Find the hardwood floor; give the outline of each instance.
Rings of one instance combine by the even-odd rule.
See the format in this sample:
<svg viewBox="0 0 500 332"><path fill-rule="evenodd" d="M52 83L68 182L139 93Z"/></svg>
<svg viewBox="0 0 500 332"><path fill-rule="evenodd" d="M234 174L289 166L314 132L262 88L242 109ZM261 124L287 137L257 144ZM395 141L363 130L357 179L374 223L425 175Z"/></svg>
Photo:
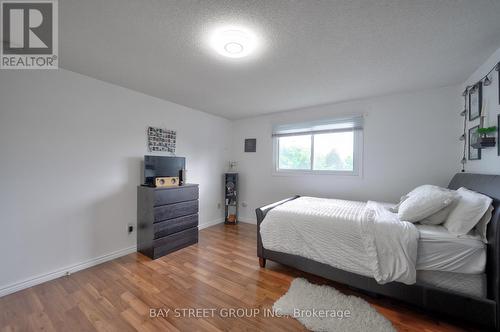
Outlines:
<svg viewBox="0 0 500 332"><path fill-rule="evenodd" d="M373 298L356 292L346 287L314 276L308 275L269 261L265 269L260 268L256 254L256 226L247 224L233 226L217 225L200 231L199 243L154 261L135 253L68 276L58 279L0 298L0 331L32 331L36 330L53 331L221 331L304 331L302 325L292 318L265 318L260 315L254 318L224 318L205 312L206 318L175 317L171 311L167 317L150 318L150 309L215 308L270 308L275 301L286 292L291 281L296 277L302 276L315 283L332 285L342 292L361 296L369 302L400 331L462 331L471 328L461 324L456 325L439 320L396 301L385 298Z"/></svg>

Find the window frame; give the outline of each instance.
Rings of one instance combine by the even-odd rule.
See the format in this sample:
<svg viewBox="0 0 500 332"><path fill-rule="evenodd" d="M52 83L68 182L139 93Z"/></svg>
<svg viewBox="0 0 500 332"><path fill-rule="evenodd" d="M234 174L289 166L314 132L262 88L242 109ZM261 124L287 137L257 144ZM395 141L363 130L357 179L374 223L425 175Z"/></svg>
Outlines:
<svg viewBox="0 0 500 332"><path fill-rule="evenodd" d="M322 175L333 175L362 177L363 153L363 129L346 129L344 130L337 130L337 132L344 132L353 131L353 171L327 170L314 170L314 136L317 134L321 134L322 132L301 133L294 135L290 134L289 136L311 136L311 140L310 169L279 169L279 136L272 137L273 143L273 175L282 176Z"/></svg>

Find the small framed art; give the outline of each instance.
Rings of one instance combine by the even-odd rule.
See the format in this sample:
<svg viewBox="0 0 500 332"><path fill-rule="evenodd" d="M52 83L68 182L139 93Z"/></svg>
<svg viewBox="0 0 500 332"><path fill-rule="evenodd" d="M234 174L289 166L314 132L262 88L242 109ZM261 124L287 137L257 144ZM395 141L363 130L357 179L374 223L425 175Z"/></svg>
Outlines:
<svg viewBox="0 0 500 332"><path fill-rule="evenodd" d="M479 138L479 134L477 131L479 127L480 126L476 126L469 129L468 141L469 149L469 160L480 160L481 158L481 149L477 149L472 147L473 144L477 143L477 142Z"/></svg>
<svg viewBox="0 0 500 332"><path fill-rule="evenodd" d="M256 152L256 139L245 139L244 144L244 151L247 152Z"/></svg>
<svg viewBox="0 0 500 332"><path fill-rule="evenodd" d="M176 131L160 128L152 127L148 127L147 131L148 143L148 152L168 152L174 154L176 149Z"/></svg>
<svg viewBox="0 0 500 332"><path fill-rule="evenodd" d="M478 82L475 86L470 89L468 94L469 104L469 121L475 120L476 119L480 117L481 110L482 106L482 83Z"/></svg>

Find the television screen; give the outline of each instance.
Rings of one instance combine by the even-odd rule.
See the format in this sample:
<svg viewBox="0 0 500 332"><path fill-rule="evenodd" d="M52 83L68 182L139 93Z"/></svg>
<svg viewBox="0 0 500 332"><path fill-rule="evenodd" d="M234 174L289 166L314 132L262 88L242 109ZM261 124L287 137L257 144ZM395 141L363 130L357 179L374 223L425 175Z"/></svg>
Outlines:
<svg viewBox="0 0 500 332"><path fill-rule="evenodd" d="M146 185L154 185L154 177L175 177L179 176L179 171L185 168L185 157L154 156L147 156L147 154L144 158L144 176Z"/></svg>

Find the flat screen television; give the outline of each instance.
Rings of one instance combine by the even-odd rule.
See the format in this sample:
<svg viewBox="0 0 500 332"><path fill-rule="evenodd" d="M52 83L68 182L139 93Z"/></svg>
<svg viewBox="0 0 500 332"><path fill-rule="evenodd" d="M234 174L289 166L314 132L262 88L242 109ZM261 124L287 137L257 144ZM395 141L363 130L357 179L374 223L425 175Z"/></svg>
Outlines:
<svg viewBox="0 0 500 332"><path fill-rule="evenodd" d="M145 184L149 186L154 186L154 177L175 177L179 176L179 171L185 168L185 157L154 156L148 156L147 154L144 158L144 172Z"/></svg>

